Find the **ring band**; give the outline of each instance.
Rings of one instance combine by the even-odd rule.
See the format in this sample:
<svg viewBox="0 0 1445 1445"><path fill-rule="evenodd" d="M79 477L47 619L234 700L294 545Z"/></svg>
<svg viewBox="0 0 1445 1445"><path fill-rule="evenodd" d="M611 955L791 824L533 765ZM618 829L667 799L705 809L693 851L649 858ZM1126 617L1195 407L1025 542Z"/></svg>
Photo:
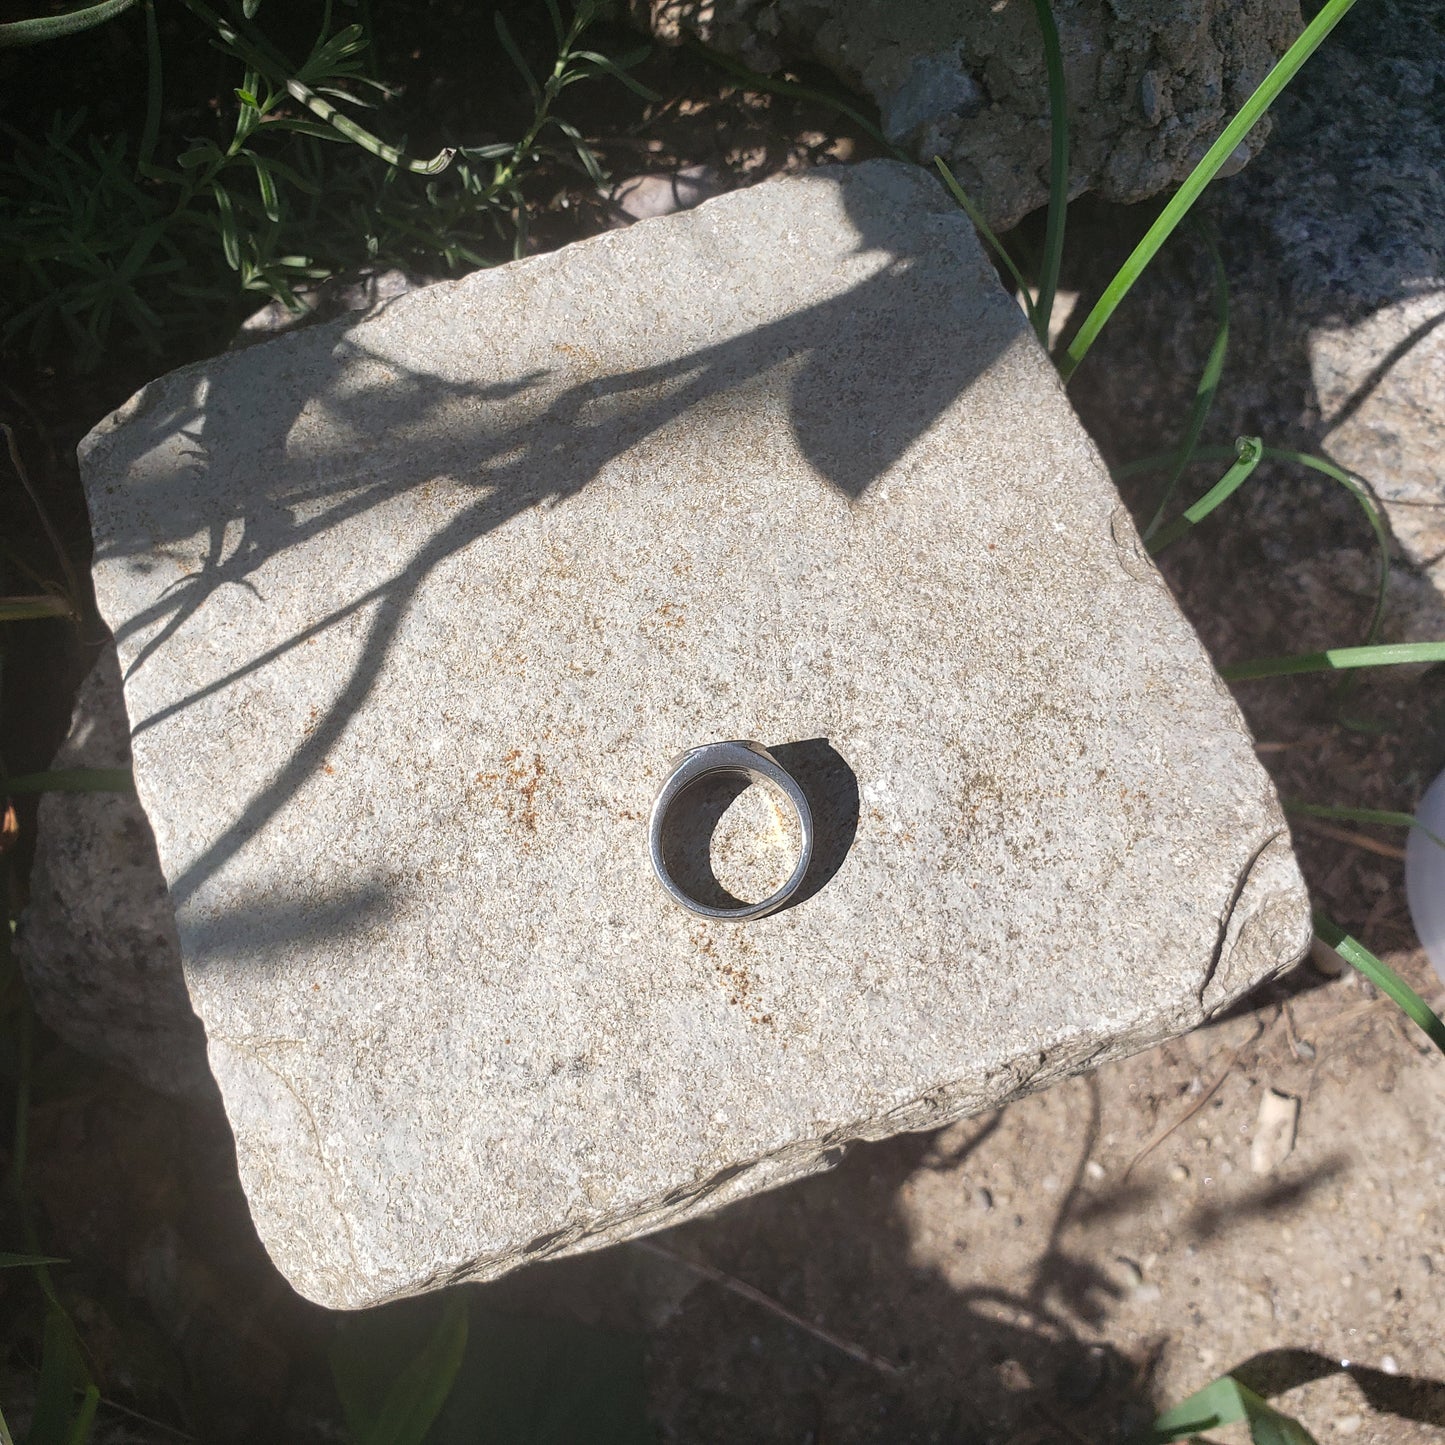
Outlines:
<svg viewBox="0 0 1445 1445"><path fill-rule="evenodd" d="M808 872L813 852L813 821L810 806L798 782L757 741L731 740L707 744L684 752L676 759L654 803L650 817L649 841L652 864L666 892L683 907L700 916L741 922L762 917L782 907L798 893ZM684 791L704 778L719 774L734 774L771 784L786 796L797 816L801 835L801 851L793 871L782 887L761 902L730 907L712 906L688 894L670 874L664 850L664 827L672 808Z"/></svg>

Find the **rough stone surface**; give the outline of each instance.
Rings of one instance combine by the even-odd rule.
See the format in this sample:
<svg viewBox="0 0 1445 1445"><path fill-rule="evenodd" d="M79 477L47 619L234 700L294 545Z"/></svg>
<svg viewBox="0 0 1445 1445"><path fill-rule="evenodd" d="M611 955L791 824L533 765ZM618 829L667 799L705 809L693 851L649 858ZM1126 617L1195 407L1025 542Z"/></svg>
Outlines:
<svg viewBox="0 0 1445 1445"><path fill-rule="evenodd" d="M47 793L40 802L37 849L30 878L30 898L15 939L15 950L37 1011L58 1034L79 1051L124 1068L149 1086L171 1094L198 1094L211 1088L200 1024L192 1010L179 964L175 922L146 814L132 793ZM129 730L115 651L107 648L80 690L68 739L53 761L53 768L129 766Z"/></svg>
<svg viewBox="0 0 1445 1445"><path fill-rule="evenodd" d="M634 12L664 41L696 37L766 73L801 59L821 64L876 102L885 135L925 163L941 153L996 226L1008 226L1047 201L1050 141L1045 65L1036 14L1026 0L997 4L959 4L954 0L632 0ZM1143 200L1180 182L1303 26L1297 0L1168 0L1164 3L1121 3L1117 0L1068 0L1054 5L1070 98L1072 195L1096 190L1105 200ZM1267 123L1256 130L1230 164L1236 170L1258 151L1268 132Z"/></svg>
<svg viewBox="0 0 1445 1445"><path fill-rule="evenodd" d="M329 1305L358 1306L648 1231L828 1165L848 1140L937 1125L1191 1026L1301 955L1310 924L1282 818L1235 707L1148 560L1054 374L961 218L923 171L883 162L778 181L394 302L375 319L331 323L162 378L94 431L81 450L97 545L96 587L125 669L137 773L177 912L180 946L261 1238L300 1291ZM699 740L754 736L788 759L816 800L820 862L800 905L745 926L703 922L668 903L647 864L646 813L672 755Z"/></svg>

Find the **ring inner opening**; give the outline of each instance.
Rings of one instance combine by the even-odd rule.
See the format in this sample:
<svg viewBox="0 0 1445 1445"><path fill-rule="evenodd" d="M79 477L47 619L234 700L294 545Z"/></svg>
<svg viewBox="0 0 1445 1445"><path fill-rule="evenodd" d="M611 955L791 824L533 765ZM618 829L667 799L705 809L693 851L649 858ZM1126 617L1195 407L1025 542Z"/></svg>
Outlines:
<svg viewBox="0 0 1445 1445"><path fill-rule="evenodd" d="M671 804L662 834L663 853L669 874L680 888L696 901L710 907L733 908L759 903L775 894L790 878L801 856L802 838L800 822L789 798L771 782L738 772L707 773L683 790Z"/></svg>

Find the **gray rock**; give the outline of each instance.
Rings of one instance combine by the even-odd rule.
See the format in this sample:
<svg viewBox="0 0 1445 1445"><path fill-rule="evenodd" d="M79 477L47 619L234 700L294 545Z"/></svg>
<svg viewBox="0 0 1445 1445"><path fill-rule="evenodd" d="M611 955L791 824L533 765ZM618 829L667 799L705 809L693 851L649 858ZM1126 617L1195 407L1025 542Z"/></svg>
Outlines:
<svg viewBox="0 0 1445 1445"><path fill-rule="evenodd" d="M1445 17L1433 0L1384 0L1347 16L1275 105L1276 129L1267 149L1242 175L1207 192L1200 209L1225 254L1231 298L1230 353L1207 440L1226 444L1241 432L1256 433L1275 446L1322 452L1367 478L1381 499L1398 547L1389 635L1398 639L1440 636L1445 608L1445 291ZM1125 303L1070 387L1076 405L1120 461L1162 450L1177 440L1213 331L1208 261L1183 237L1168 247ZM1297 602L1271 599L1270 608L1302 617L1338 615L1338 590L1357 591L1365 612L1373 580L1369 532L1352 502L1331 483L1275 468L1243 490L1229 512L1255 528L1267 573L1295 572ZM1102 235L1085 220L1070 236L1078 256L1116 260L1131 238ZM1329 646L1358 639L1324 632L1300 637L1304 646ZM1103 269L1074 279L1091 292L1105 279Z"/></svg>
<svg viewBox="0 0 1445 1445"><path fill-rule="evenodd" d="M1050 141L1045 66L1035 12L1030 4L960 4L953 0L632 0L633 13L666 42L694 37L767 73L799 60L819 63L878 105L884 134L925 163L941 153L996 227L1007 227L1047 201ZM1072 195L1095 191L1104 199L1129 202L1145 199L1180 182L1303 26L1297 0L1264 0L1245 6L1225 0L1167 0L1163 3L1075 0L1055 7L1070 99ZM1266 120L1229 163L1235 170L1257 152L1269 131Z"/></svg>
<svg viewBox="0 0 1445 1445"><path fill-rule="evenodd" d="M714 167L698 164L680 168L672 172L637 175L618 182L611 192L611 202L615 220L620 224L667 215L692 208L725 190L721 175Z"/></svg>
<svg viewBox="0 0 1445 1445"><path fill-rule="evenodd" d="M1310 336L1312 375L1322 419L1324 449L1341 464L1372 480L1402 554L1445 601L1445 275L1442 271L1437 290L1398 301L1357 322L1321 327Z"/></svg>
<svg viewBox="0 0 1445 1445"><path fill-rule="evenodd" d="M81 448L96 537L96 587L124 663L138 779L177 911L180 945L260 1237L297 1289L329 1305L359 1306L647 1232L829 1165L847 1140L933 1127L1189 1027L1298 958L1310 937L1306 902L1278 806L1236 708L1138 543L1092 446L966 222L923 171L878 161L779 181L398 300L375 318L330 323L163 377L95 430ZM754 735L786 758L815 799L819 863L800 905L747 925L706 922L671 905L649 870L646 813L671 757L686 745Z"/></svg>
<svg viewBox="0 0 1445 1445"><path fill-rule="evenodd" d="M201 1026L192 1010L182 973L174 918L147 817L133 793L54 793L44 794L39 807L37 848L30 879L30 899L16 932L15 951L37 1011L58 1034L79 1051L122 1068L153 1088L171 1094L198 1095L211 1089ZM77 697L70 735L52 764L54 768L130 766L129 730L115 651L105 649Z"/></svg>

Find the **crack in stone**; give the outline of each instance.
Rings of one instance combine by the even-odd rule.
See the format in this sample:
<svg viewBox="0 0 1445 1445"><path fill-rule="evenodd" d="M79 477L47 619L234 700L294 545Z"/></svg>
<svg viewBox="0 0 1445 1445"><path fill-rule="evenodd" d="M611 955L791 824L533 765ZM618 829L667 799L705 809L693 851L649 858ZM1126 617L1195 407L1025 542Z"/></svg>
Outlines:
<svg viewBox="0 0 1445 1445"><path fill-rule="evenodd" d="M1220 918L1218 936L1197 990L1197 998L1201 1019L1209 1017L1210 1011L1205 1001L1205 995L1223 959L1231 922L1252 876L1262 857L1274 844L1282 839L1288 841L1288 829L1282 826L1267 836L1251 855L1237 877L1235 885Z"/></svg>

